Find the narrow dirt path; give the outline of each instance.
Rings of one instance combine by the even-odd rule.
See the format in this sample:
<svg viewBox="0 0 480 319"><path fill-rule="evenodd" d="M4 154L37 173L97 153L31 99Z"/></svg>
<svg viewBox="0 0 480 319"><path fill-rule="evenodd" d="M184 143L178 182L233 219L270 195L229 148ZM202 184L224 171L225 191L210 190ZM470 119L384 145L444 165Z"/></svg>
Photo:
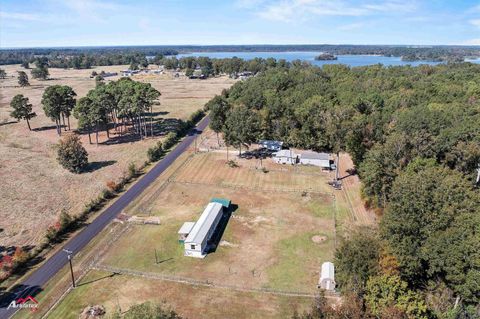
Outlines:
<svg viewBox="0 0 480 319"><path fill-rule="evenodd" d="M349 154L345 153L340 153L340 177L342 181L342 189L351 207L350 207L354 214L355 218L354 224L371 226L376 224L377 218L374 212L366 208L361 197L361 182L358 175L352 175L348 172L354 168L353 162Z"/></svg>

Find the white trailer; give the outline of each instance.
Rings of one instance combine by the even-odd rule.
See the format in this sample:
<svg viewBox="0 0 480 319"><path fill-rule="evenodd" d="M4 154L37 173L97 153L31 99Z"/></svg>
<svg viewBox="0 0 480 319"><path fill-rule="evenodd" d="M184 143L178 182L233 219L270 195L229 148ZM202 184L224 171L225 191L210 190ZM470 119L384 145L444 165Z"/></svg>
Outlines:
<svg viewBox="0 0 480 319"><path fill-rule="evenodd" d="M330 154L325 153L309 152L303 152L305 153L300 154L300 164L307 165L312 165L328 169L332 169L331 168Z"/></svg>
<svg viewBox="0 0 480 319"><path fill-rule="evenodd" d="M273 154L273 158L272 156L273 161L279 164L291 164L293 165L297 163L297 155L291 150L284 149L286 150L281 150Z"/></svg>
<svg viewBox="0 0 480 319"><path fill-rule="evenodd" d="M223 205L215 202L210 202L207 206L202 214L189 233L184 242L185 252L185 256L200 258L204 258L208 251L208 243L215 231L223 215Z"/></svg>

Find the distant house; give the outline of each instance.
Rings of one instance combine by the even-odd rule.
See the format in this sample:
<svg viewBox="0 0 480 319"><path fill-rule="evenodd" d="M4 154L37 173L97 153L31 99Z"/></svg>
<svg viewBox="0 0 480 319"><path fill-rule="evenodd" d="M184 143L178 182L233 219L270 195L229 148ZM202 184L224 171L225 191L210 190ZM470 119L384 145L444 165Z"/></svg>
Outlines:
<svg viewBox="0 0 480 319"><path fill-rule="evenodd" d="M188 77L191 79L205 79L207 78L203 73L201 69L196 69L192 72L194 73L190 76Z"/></svg>
<svg viewBox="0 0 480 319"><path fill-rule="evenodd" d="M283 143L282 141L270 140L261 140L257 143L261 146L269 150L274 151L278 151L282 150Z"/></svg>
<svg viewBox="0 0 480 319"><path fill-rule="evenodd" d="M130 70L122 70L121 73L122 77L128 77L133 75L133 72Z"/></svg>
<svg viewBox="0 0 480 319"><path fill-rule="evenodd" d="M137 74L141 71L137 70L125 70L121 71L122 76L125 77L129 77L135 75L133 74Z"/></svg>
<svg viewBox="0 0 480 319"><path fill-rule="evenodd" d="M328 291L332 291L334 290L336 285L335 281L334 272L334 264L331 262L324 262L321 267L321 270L319 282L317 287Z"/></svg>
<svg viewBox="0 0 480 319"><path fill-rule="evenodd" d="M281 150L279 151L274 153L272 158L274 162L275 162L279 164L289 164L293 165L297 163L297 159L298 159L297 155L291 150Z"/></svg>
<svg viewBox="0 0 480 319"><path fill-rule="evenodd" d="M101 72L100 75L105 78L108 77L116 76L119 74L116 72Z"/></svg>
<svg viewBox="0 0 480 319"><path fill-rule="evenodd" d="M227 200L215 199L210 202L205 209L198 220L193 226L184 240L185 256L200 258L204 258L208 252L209 242L214 234L219 223L223 216L224 206L231 203ZM179 236L181 231L185 232L190 225L185 225L184 223L185 229L183 225L179 232Z"/></svg>
<svg viewBox="0 0 480 319"><path fill-rule="evenodd" d="M307 151L309 152L304 152L300 154L299 158L300 164L307 165L312 165L330 169L331 165L330 154L326 153L322 153Z"/></svg>
<svg viewBox="0 0 480 319"><path fill-rule="evenodd" d="M238 77L242 80L245 80L253 76L254 75L253 72L247 71L242 72L238 73Z"/></svg>

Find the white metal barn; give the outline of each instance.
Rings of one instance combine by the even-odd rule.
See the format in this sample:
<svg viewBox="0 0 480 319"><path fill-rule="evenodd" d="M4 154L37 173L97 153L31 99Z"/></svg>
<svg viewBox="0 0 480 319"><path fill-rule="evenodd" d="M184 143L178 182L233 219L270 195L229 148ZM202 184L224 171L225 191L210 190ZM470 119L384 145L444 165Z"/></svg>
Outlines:
<svg viewBox="0 0 480 319"><path fill-rule="evenodd" d="M297 155L291 150L286 150L281 150L277 152L274 153L272 158L274 162L278 163L279 164L291 164L293 165L297 163Z"/></svg>
<svg viewBox="0 0 480 319"><path fill-rule="evenodd" d="M307 152L303 152L305 153L300 154L300 163L304 165L312 165L330 169L330 155L327 153Z"/></svg>
<svg viewBox="0 0 480 319"><path fill-rule="evenodd" d="M215 202L210 202L207 206L202 214L189 233L184 242L185 252L185 256L200 258L205 258L208 246L208 242L215 231L217 226L223 215L223 205Z"/></svg>
<svg viewBox="0 0 480 319"><path fill-rule="evenodd" d="M334 275L334 264L331 262L324 262L321 267L321 272L319 281L318 286L318 288L321 288L325 290L332 291L334 290L336 285Z"/></svg>

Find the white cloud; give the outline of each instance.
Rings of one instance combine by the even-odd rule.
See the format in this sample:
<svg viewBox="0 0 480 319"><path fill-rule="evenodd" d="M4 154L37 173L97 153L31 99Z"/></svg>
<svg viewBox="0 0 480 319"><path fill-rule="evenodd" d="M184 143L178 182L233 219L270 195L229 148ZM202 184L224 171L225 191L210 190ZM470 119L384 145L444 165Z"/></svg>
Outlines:
<svg viewBox="0 0 480 319"><path fill-rule="evenodd" d="M235 7L240 8L247 9L251 9L256 7L264 3L266 1L264 0L239 0L235 1Z"/></svg>
<svg viewBox="0 0 480 319"><path fill-rule="evenodd" d="M465 45L476 45L480 46L480 38L476 38L478 39L471 39L466 41L460 44Z"/></svg>
<svg viewBox="0 0 480 319"><path fill-rule="evenodd" d="M65 9L64 14L76 20L79 19L83 22L88 21L101 22L105 22L106 17L107 18L116 12L122 12L128 11L129 8L127 6L113 2L98 0L51 0L55 5L59 6L63 6Z"/></svg>
<svg viewBox="0 0 480 319"><path fill-rule="evenodd" d="M284 0L266 3L262 1L255 6L256 14L264 19L288 22L315 16L364 16L376 14L395 14L415 11L416 7L415 3L411 1L403 1L393 0L380 2L376 1L364 4L356 4L346 1L311 0ZM251 3L257 1L253 0L243 0Z"/></svg>
<svg viewBox="0 0 480 319"><path fill-rule="evenodd" d="M96 0L84 0L80 1L74 0L70 0L66 1L61 2L76 12L80 14L84 14L95 13L102 10L118 10L122 8L122 6L118 4L111 2L102 1Z"/></svg>
<svg viewBox="0 0 480 319"><path fill-rule="evenodd" d="M367 4L363 6L363 7L372 11L383 12L411 12L415 11L416 7L416 6L413 2L403 1L387 1L382 3L374 4Z"/></svg>
<svg viewBox="0 0 480 319"><path fill-rule="evenodd" d="M338 30L343 31L348 31L357 30L362 28L366 25L363 23L352 23L350 24L343 25L339 27L338 26Z"/></svg>
<svg viewBox="0 0 480 319"><path fill-rule="evenodd" d="M469 21L472 25L477 27L480 28L480 19L473 19L475 20L471 20Z"/></svg>
<svg viewBox="0 0 480 319"><path fill-rule="evenodd" d="M40 16L36 14L29 13L9 12L1 11L0 14L0 19L18 20L27 21L40 21L42 20Z"/></svg>
<svg viewBox="0 0 480 319"><path fill-rule="evenodd" d="M469 13L475 13L480 12L480 5L475 6L473 7L466 11Z"/></svg>

